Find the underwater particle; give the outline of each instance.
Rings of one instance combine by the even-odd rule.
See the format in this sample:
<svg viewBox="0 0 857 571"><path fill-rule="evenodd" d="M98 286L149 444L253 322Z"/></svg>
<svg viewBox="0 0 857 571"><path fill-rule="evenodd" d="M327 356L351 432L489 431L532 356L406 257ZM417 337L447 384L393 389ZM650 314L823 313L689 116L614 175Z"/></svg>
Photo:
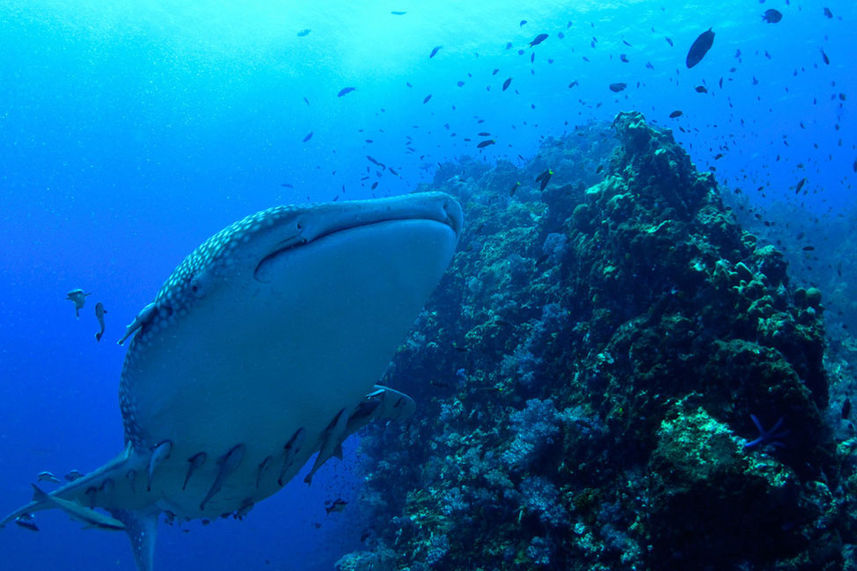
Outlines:
<svg viewBox="0 0 857 571"><path fill-rule="evenodd" d="M432 96L431 93L424 98L423 103L424 104L431 100Z"/></svg>
<svg viewBox="0 0 857 571"><path fill-rule="evenodd" d="M777 23L781 21L783 16L782 13L775 9L767 9L762 16L762 20L768 23L772 24Z"/></svg>
<svg viewBox="0 0 857 571"><path fill-rule="evenodd" d="M679 117L683 115L683 112L680 110L676 110L672 112L669 115L670 118L675 118Z"/></svg>
<svg viewBox="0 0 857 571"><path fill-rule="evenodd" d="M715 34L711 28L710 28L698 36L689 49L686 59L686 64L687 68L692 68L701 62L701 61L713 45Z"/></svg>
<svg viewBox="0 0 857 571"><path fill-rule="evenodd" d="M510 77L505 80L502 86L502 91L503 91L507 90L512 80L512 78Z"/></svg>
<svg viewBox="0 0 857 571"><path fill-rule="evenodd" d="M342 97L356 90L356 88L354 87L345 87L339 91L337 97Z"/></svg>
<svg viewBox="0 0 857 571"><path fill-rule="evenodd" d="M531 47L538 45L548 38L548 34L544 33L539 33L528 45Z"/></svg>
<svg viewBox="0 0 857 571"><path fill-rule="evenodd" d="M429 57L430 59L434 57L442 47L440 44L432 49L430 54Z"/></svg>
<svg viewBox="0 0 857 571"><path fill-rule="evenodd" d="M821 48L819 48L824 62L827 65L831 64L828 56L825 51Z"/></svg>
<svg viewBox="0 0 857 571"><path fill-rule="evenodd" d="M493 139L489 139L487 140L481 141L481 142L477 144L477 148L484 148L495 144L496 141Z"/></svg>
<svg viewBox="0 0 857 571"><path fill-rule="evenodd" d="M698 93L708 93L708 91L706 87L702 85L700 85L695 87L695 91Z"/></svg>
<svg viewBox="0 0 857 571"><path fill-rule="evenodd" d="M303 143L305 143L309 141L312 137L313 136L313 132L311 130L302 140Z"/></svg>
<svg viewBox="0 0 857 571"><path fill-rule="evenodd" d="M609 89L612 91L617 93L622 91L626 89L627 85L626 83L618 82L617 83L613 83L609 84Z"/></svg>
<svg viewBox="0 0 857 571"><path fill-rule="evenodd" d="M297 36L300 37L304 37L308 35L311 31L311 29L305 28L307 29L303 29L298 32L297 31Z"/></svg>
<svg viewBox="0 0 857 571"><path fill-rule="evenodd" d="M551 177L555 173L551 169L547 169L536 177L536 182L540 182L540 190L544 191Z"/></svg>

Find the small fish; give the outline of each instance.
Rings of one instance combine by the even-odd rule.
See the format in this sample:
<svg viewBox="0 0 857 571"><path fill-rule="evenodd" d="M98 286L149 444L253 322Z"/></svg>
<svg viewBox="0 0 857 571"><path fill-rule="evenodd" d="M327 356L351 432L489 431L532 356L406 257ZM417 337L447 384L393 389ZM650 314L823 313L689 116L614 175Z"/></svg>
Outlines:
<svg viewBox="0 0 857 571"><path fill-rule="evenodd" d="M83 474L79 471L75 469L74 469L70 471L64 476L64 477L66 481L72 482L83 477Z"/></svg>
<svg viewBox="0 0 857 571"><path fill-rule="evenodd" d="M28 513L24 513L19 516L15 519L15 523L20 526L33 531L39 531L39 529L35 522L33 514Z"/></svg>
<svg viewBox="0 0 857 571"><path fill-rule="evenodd" d="M308 35L311 31L311 29L303 29L298 32L297 31L297 36L300 37L304 37Z"/></svg>
<svg viewBox="0 0 857 571"><path fill-rule="evenodd" d="M540 190L544 191L551 177L555 173L551 169L547 169L536 177L536 182L540 182Z"/></svg>
<svg viewBox="0 0 857 571"><path fill-rule="evenodd" d="M695 87L695 91L698 93L708 93L708 91L706 87L702 85L700 85Z"/></svg>
<svg viewBox="0 0 857 571"><path fill-rule="evenodd" d="M521 185L521 183L517 181L516 181L514 185L512 187L509 192L509 197L514 196L514 195L517 190Z"/></svg>
<svg viewBox="0 0 857 571"><path fill-rule="evenodd" d="M424 104L430 101L432 97L431 93L424 98L423 103Z"/></svg>
<svg viewBox="0 0 857 571"><path fill-rule="evenodd" d="M100 326L100 330L95 335L96 341L100 342L105 330L104 316L107 312L102 303L98 302L95 307L95 315Z"/></svg>
<svg viewBox="0 0 857 571"><path fill-rule="evenodd" d="M371 189L374 190L378 187L379 182L377 181L376 181L371 185Z"/></svg>
<svg viewBox="0 0 857 571"><path fill-rule="evenodd" d="M575 87L579 85L579 81L577 80L573 80L570 84L569 82L568 88L572 88Z"/></svg>
<svg viewBox="0 0 857 571"><path fill-rule="evenodd" d="M440 44L432 49L430 54L429 57L430 59L434 57L442 47Z"/></svg>
<svg viewBox="0 0 857 571"><path fill-rule="evenodd" d="M618 82L617 83L613 83L609 84L609 89L612 91L617 93L622 91L626 89L627 85L626 83Z"/></svg>
<svg viewBox="0 0 857 571"><path fill-rule="evenodd" d="M519 24L519 27L523 27L526 23L527 25L527 20L521 20Z"/></svg>
<svg viewBox="0 0 857 571"><path fill-rule="evenodd" d="M823 12L824 10L824 14L827 18L832 19L833 17L833 15L831 11L828 7L824 7Z"/></svg>
<svg viewBox="0 0 857 571"><path fill-rule="evenodd" d="M675 118L679 117L683 115L683 112L680 110L676 110L672 112L669 115L670 118Z"/></svg>
<svg viewBox="0 0 857 571"><path fill-rule="evenodd" d="M841 411L841 419L847 419L850 415L851 410L852 406L850 399L846 398L843 404Z"/></svg>
<svg viewBox="0 0 857 571"><path fill-rule="evenodd" d="M493 139L489 139L487 140L481 141L481 142L477 144L477 148L484 148L495 144L496 141Z"/></svg>
<svg viewBox="0 0 857 571"><path fill-rule="evenodd" d="M620 54L620 60L624 63L629 63L629 60L626 54Z"/></svg>
<svg viewBox="0 0 857 571"><path fill-rule="evenodd" d="M303 97L303 99L307 106L311 105L310 104L310 103L307 97Z"/></svg>
<svg viewBox="0 0 857 571"><path fill-rule="evenodd" d="M805 177L800 180L796 186L795 194L798 194L803 187L806 183L807 182L807 178Z"/></svg>
<svg viewBox="0 0 857 571"><path fill-rule="evenodd" d="M311 131L303 138L302 142L305 143L309 141L312 137L313 136L313 132Z"/></svg>
<svg viewBox="0 0 857 571"><path fill-rule="evenodd" d="M292 189L295 187L290 183L283 183L282 182L281 187Z"/></svg>
<svg viewBox="0 0 857 571"><path fill-rule="evenodd" d="M405 11L391 11L390 13L393 15L399 16L404 15L408 12Z"/></svg>
<svg viewBox="0 0 857 571"><path fill-rule="evenodd" d="M37 478L39 482L48 481L54 483L60 483L61 481L52 473L48 471L43 471L38 474Z"/></svg>
<svg viewBox="0 0 857 571"><path fill-rule="evenodd" d="M87 527L91 527L108 530L124 530L125 526L122 522L110 516L83 506L77 502L56 497L46 493L34 484L31 484L34 490L33 501L38 503L51 505L60 509L73 518L85 523Z"/></svg>
<svg viewBox="0 0 857 571"><path fill-rule="evenodd" d="M668 37L665 37L666 42L672 47L674 46L674 43L672 39Z"/></svg>
<svg viewBox="0 0 857 571"><path fill-rule="evenodd" d="M512 80L511 76L510 78L506 79L502 85L502 91L503 91L507 90Z"/></svg>
<svg viewBox="0 0 857 571"><path fill-rule="evenodd" d="M356 90L356 88L354 87L345 87L339 91L337 97L341 97L352 92Z"/></svg>
<svg viewBox="0 0 857 571"><path fill-rule="evenodd" d="M87 296L91 295L92 292L85 292L81 289L75 289L68 292L65 299L74 302L75 307L76 318L79 318L79 310L83 308L85 304L85 300Z"/></svg>
<svg viewBox="0 0 857 571"><path fill-rule="evenodd" d="M544 33L539 33L529 44L530 48L540 44L545 40L548 38L548 34Z"/></svg>
<svg viewBox="0 0 857 571"><path fill-rule="evenodd" d="M815 250L814 246L810 245L806 246L805 246L801 249L804 251L813 251Z"/></svg>
<svg viewBox="0 0 857 571"><path fill-rule="evenodd" d="M828 56L825 51L821 48L819 48L824 62L827 66L828 65L830 64L830 60Z"/></svg>
<svg viewBox="0 0 857 571"><path fill-rule="evenodd" d="M490 136L490 132L483 131L478 133L477 134L477 135L482 137L486 137Z"/></svg>
<svg viewBox="0 0 857 571"><path fill-rule="evenodd" d="M772 24L777 23L781 21L783 16L782 13L775 9L767 9L762 16L762 20L768 23Z"/></svg>
<svg viewBox="0 0 857 571"><path fill-rule="evenodd" d="M708 30L699 35L690 48L686 58L686 64L687 68L691 68L699 64L712 46L714 40L715 34L710 27Z"/></svg>
<svg viewBox="0 0 857 571"><path fill-rule="evenodd" d="M328 515L333 512L342 512L347 504L346 500L339 498L333 501L327 501L326 504L325 510Z"/></svg>
<svg viewBox="0 0 857 571"><path fill-rule="evenodd" d="M461 87L465 85L465 82L460 80L455 84L459 87Z"/></svg>

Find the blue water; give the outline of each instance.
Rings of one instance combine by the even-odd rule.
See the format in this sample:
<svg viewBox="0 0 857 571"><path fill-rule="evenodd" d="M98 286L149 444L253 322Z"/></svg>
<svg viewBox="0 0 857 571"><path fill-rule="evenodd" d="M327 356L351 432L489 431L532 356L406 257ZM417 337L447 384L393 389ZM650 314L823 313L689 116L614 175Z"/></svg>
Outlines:
<svg viewBox="0 0 857 571"><path fill-rule="evenodd" d="M640 109L654 123L672 128L701 171L715 166L717 179L731 192L740 187L753 206L762 209L783 201L824 217L853 209L857 136L853 111L856 3L850 1L724 2L354 2L245 2L219 3L7 0L0 2L0 490L0 511L10 511L30 498L29 484L40 471L92 470L122 448L122 434L116 392L124 350L113 343L181 259L208 236L234 220L273 204L401 194L431 179L438 163L469 155L488 162L504 159L520 164L537 152L540 142L595 120L610 121L618 110ZM161 569L328 569L341 554L354 548L362 530L343 513L324 514L324 501L358 493L352 464L330 462L309 487L296 479L281 493L256 507L247 520L161 529L156 559ZM134 569L125 535L82 530L61 513L40 513L38 534L13 526L0 532L3 569ZM77 321L64 292L77 287L92 291L108 310L105 341L95 343L91 301ZM692 41L711 26L716 34L713 48L699 65L688 71L683 60ZM771 7L785 14L779 24L764 24L760 14ZM366 154L394 168L378 174ZM526 45L540 32L550 36L534 49ZM616 81L628 84L620 94L607 89ZM497 143L480 150L475 144L490 137ZM806 176L805 188L796 196L795 184ZM337 98L345 86L356 90Z"/></svg>

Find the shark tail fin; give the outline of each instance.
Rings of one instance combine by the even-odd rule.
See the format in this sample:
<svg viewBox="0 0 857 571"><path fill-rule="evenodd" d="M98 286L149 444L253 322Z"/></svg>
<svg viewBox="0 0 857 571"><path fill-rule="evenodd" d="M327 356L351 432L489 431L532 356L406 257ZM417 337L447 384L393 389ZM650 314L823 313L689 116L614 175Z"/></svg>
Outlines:
<svg viewBox="0 0 857 571"><path fill-rule="evenodd" d="M126 526L125 530L129 537L134 555L137 571L153 571L153 565L159 512L155 510L148 511L126 510L115 510L110 513Z"/></svg>

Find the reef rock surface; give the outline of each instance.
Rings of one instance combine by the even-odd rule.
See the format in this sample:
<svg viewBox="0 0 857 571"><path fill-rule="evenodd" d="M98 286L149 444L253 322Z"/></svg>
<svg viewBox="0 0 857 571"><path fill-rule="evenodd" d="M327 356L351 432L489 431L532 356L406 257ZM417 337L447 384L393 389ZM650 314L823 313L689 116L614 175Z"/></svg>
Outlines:
<svg viewBox="0 0 857 571"><path fill-rule="evenodd" d="M524 169L503 162L494 168L471 162L441 167L431 188L458 195L465 209L467 228L451 269L420 318L416 331L400 349L384 382L415 396L419 412L404 430L367 429L361 444L368 461L363 503L372 533L366 535L366 549L343 557L339 569L790 569L839 569L855 533L846 513L848 485L824 413L829 398L820 292L791 286L782 254L741 229L722 202L712 175L698 172L668 131L651 128L639 113L621 113L613 124L615 136L603 129L585 128L561 141L550 140Z"/></svg>

